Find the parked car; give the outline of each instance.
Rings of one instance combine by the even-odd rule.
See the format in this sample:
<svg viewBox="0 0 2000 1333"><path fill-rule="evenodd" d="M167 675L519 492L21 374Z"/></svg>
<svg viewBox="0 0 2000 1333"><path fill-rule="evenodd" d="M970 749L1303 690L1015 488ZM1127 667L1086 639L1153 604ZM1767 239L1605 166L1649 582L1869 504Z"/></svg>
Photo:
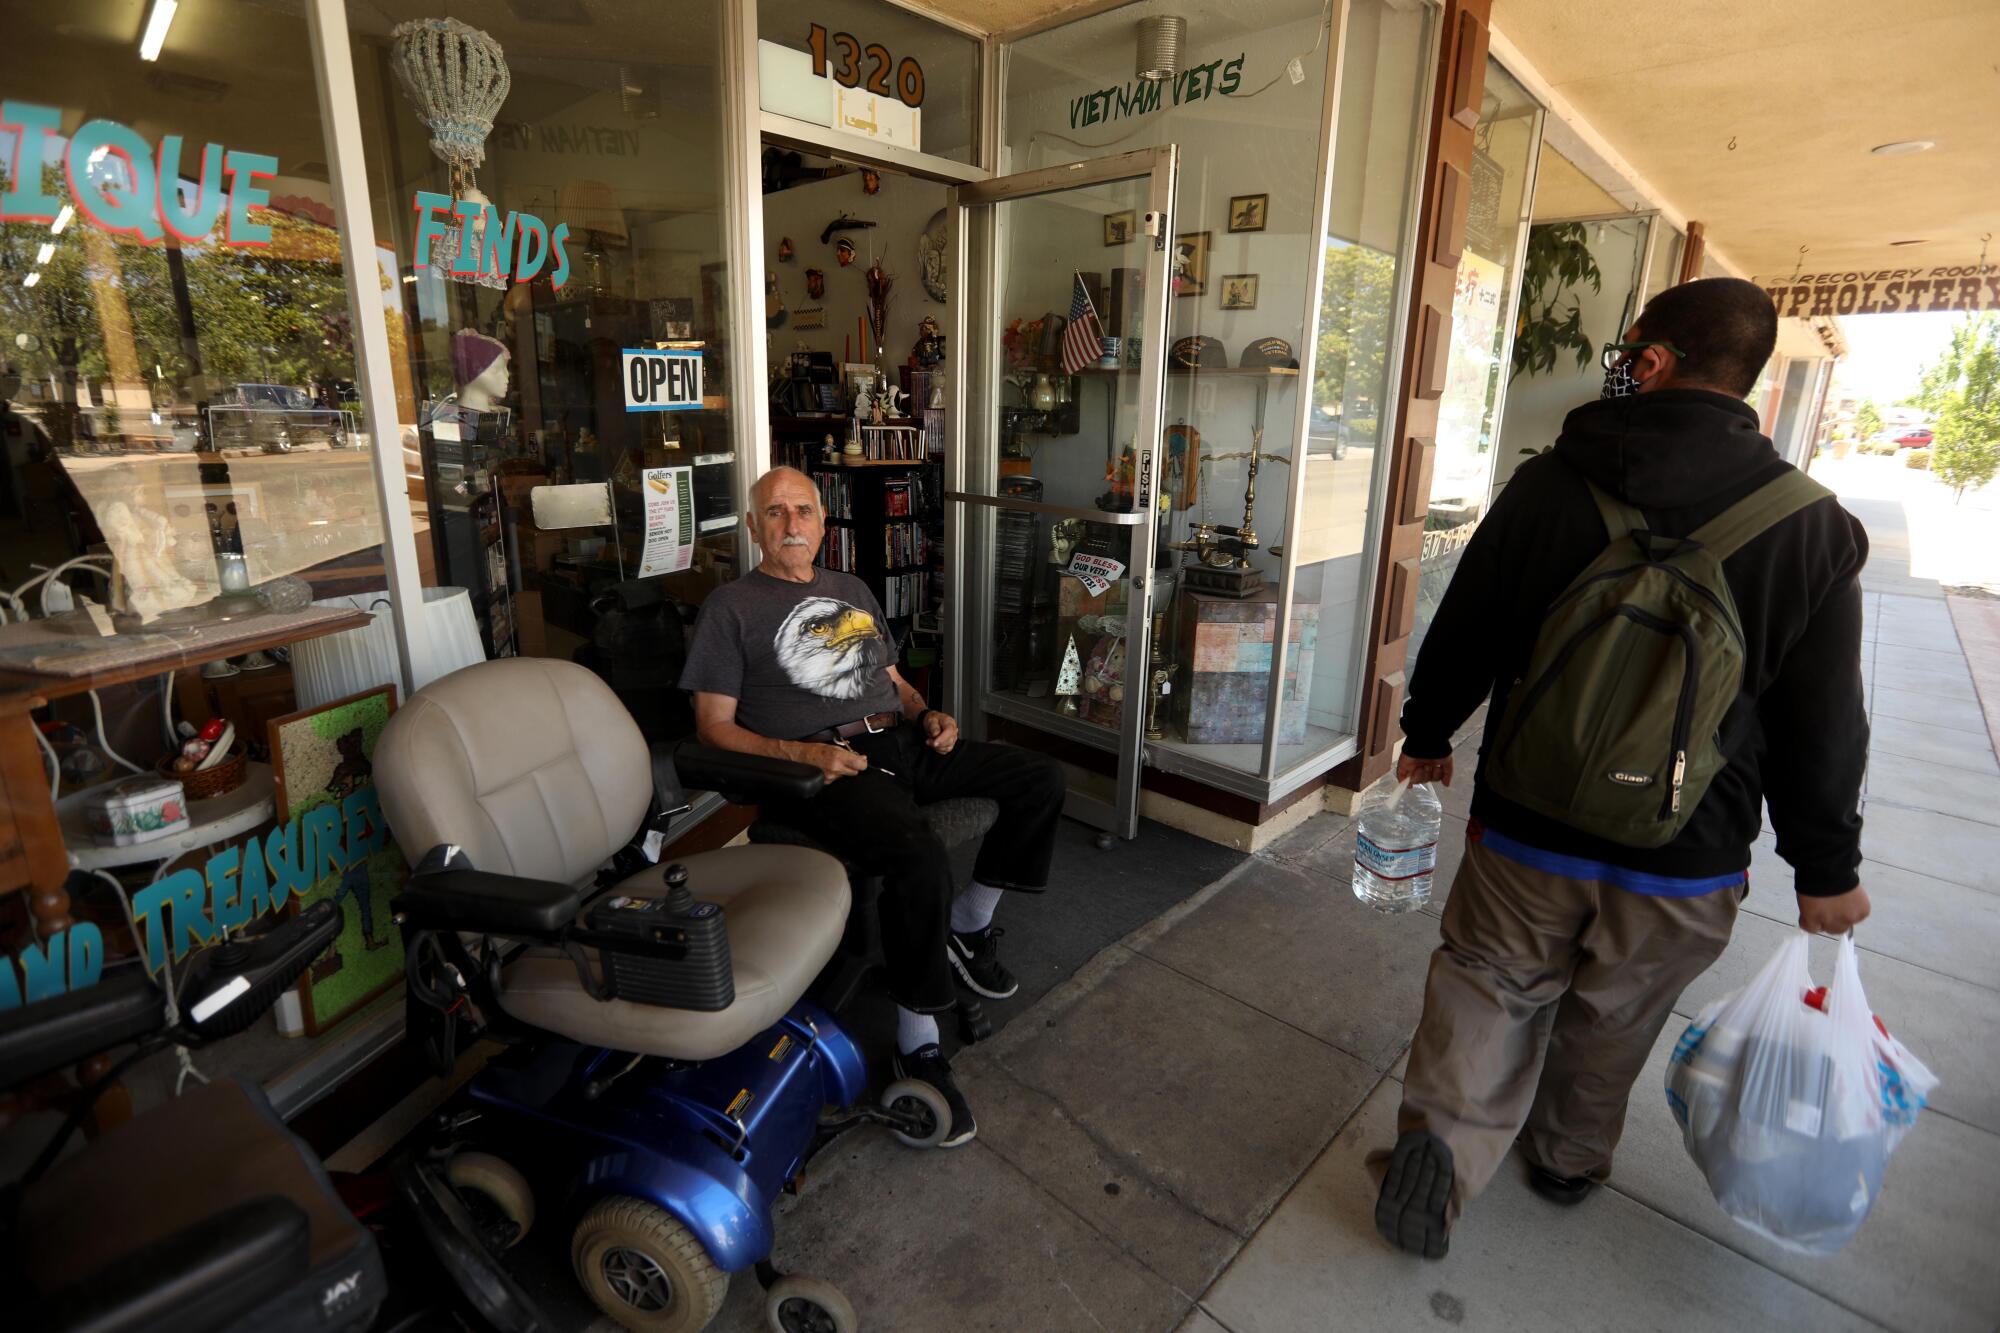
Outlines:
<svg viewBox="0 0 2000 1333"><path fill-rule="evenodd" d="M1312 452L1329 453L1336 459L1345 458L1348 445L1348 429L1340 417L1326 410L1324 405L1315 402L1311 407L1309 418L1309 445Z"/></svg>
<svg viewBox="0 0 2000 1333"><path fill-rule="evenodd" d="M300 448L337 448L346 445L346 415L337 409L317 407L308 392L291 386L267 384L236 384L221 401L208 407L212 445L216 450L255 450L270 453L284 453Z"/></svg>
<svg viewBox="0 0 2000 1333"><path fill-rule="evenodd" d="M1900 449L1929 448L1934 442L1934 431L1929 427L1912 427L1895 431L1890 434L1890 440Z"/></svg>

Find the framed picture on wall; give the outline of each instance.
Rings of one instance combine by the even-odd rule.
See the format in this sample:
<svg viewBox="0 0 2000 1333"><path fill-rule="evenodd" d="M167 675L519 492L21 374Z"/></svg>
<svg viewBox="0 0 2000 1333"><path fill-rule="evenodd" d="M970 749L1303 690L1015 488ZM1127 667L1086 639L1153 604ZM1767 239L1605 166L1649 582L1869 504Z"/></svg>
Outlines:
<svg viewBox="0 0 2000 1333"><path fill-rule="evenodd" d="M1256 308L1260 275L1252 274L1225 275L1221 278L1220 299L1220 308L1227 311L1252 310Z"/></svg>
<svg viewBox="0 0 2000 1333"><path fill-rule="evenodd" d="M1206 290L1212 232L1202 232L1177 234L1174 241L1172 276L1174 295L1179 296L1194 296L1203 294Z"/></svg>
<svg viewBox="0 0 2000 1333"><path fill-rule="evenodd" d="M1228 231L1233 232L1251 232L1265 230L1267 224L1268 194L1233 196L1230 201Z"/></svg>
<svg viewBox="0 0 2000 1333"><path fill-rule="evenodd" d="M407 878L407 866L384 821L376 794L373 763L377 741L395 707L395 688L387 685L268 722L267 733L275 787L275 810L279 826L290 829L290 856L305 887L296 900L302 908L330 897L344 914L341 933L298 982L307 1034L315 1035L400 982L404 971L403 947L389 904Z"/></svg>
<svg viewBox="0 0 2000 1333"><path fill-rule="evenodd" d="M1103 220L1104 236L1104 245L1111 246L1126 244L1131 241L1136 221L1135 210L1126 210L1104 216Z"/></svg>

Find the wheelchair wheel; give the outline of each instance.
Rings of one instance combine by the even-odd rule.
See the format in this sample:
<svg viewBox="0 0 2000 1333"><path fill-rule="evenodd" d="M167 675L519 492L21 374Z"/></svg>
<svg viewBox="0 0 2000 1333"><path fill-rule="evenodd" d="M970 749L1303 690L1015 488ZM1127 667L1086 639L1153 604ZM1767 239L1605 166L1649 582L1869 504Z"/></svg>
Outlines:
<svg viewBox="0 0 2000 1333"><path fill-rule="evenodd" d="M600 1310L623 1327L642 1333L693 1333L705 1327L722 1307L729 1276L717 1268L697 1238L669 1214L650 1204L628 1197L612 1197L597 1204L580 1219L572 1239L572 1259L577 1278Z"/></svg>
<svg viewBox="0 0 2000 1333"><path fill-rule="evenodd" d="M859 1326L858 1317L851 1303L834 1285L821 1279L802 1276L787 1276L774 1283L767 1292L765 1303L766 1325L773 1333L855 1333Z"/></svg>
<svg viewBox="0 0 2000 1333"><path fill-rule="evenodd" d="M894 1081L883 1090L879 1105L895 1114L913 1119L923 1128L915 1134L892 1128L892 1133L906 1146L917 1148L933 1148L949 1134L952 1122L951 1111L942 1094L928 1083L912 1079Z"/></svg>
<svg viewBox="0 0 2000 1333"><path fill-rule="evenodd" d="M535 1206L532 1192L522 1174L502 1159L485 1153L466 1151L451 1156L446 1176L452 1187L462 1195L476 1196L474 1211L484 1230L492 1230L484 1225L489 1219L477 1215L488 1209L513 1227L513 1237L505 1242L504 1248L510 1248L528 1234L535 1217Z"/></svg>

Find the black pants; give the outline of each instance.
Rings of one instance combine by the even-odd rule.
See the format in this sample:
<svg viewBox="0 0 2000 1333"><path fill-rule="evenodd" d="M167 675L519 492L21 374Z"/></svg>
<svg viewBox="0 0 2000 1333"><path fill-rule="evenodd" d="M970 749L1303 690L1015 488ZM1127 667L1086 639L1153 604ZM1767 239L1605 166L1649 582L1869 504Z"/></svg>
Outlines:
<svg viewBox="0 0 2000 1333"><path fill-rule="evenodd" d="M928 1014L952 1008L956 995L946 952L951 902L956 894L947 848L926 822L921 806L951 798L986 797L999 803L999 817L981 844L974 870L976 880L992 888L1038 891L1046 887L1066 787L1062 772L1054 760L1019 748L961 740L947 756L930 749L919 726L909 722L889 731L856 737L848 743L870 761L867 771L830 782L810 801L766 805L767 817L808 835L864 873L883 879L878 918L894 1000L907 1009Z"/></svg>

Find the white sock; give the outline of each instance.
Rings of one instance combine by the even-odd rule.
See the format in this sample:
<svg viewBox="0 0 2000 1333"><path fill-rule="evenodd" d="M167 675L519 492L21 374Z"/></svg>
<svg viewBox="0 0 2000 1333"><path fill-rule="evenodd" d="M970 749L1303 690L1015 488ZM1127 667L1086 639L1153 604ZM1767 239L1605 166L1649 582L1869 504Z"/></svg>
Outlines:
<svg viewBox="0 0 2000 1333"><path fill-rule="evenodd" d="M986 886L974 880L953 900L950 925L954 932L968 934L985 930L991 923L995 909L1004 891Z"/></svg>
<svg viewBox="0 0 2000 1333"><path fill-rule="evenodd" d="M897 1041L899 1053L908 1055L928 1045L936 1045L939 1041L939 1030L934 1016L914 1012L898 1005L897 1010Z"/></svg>

